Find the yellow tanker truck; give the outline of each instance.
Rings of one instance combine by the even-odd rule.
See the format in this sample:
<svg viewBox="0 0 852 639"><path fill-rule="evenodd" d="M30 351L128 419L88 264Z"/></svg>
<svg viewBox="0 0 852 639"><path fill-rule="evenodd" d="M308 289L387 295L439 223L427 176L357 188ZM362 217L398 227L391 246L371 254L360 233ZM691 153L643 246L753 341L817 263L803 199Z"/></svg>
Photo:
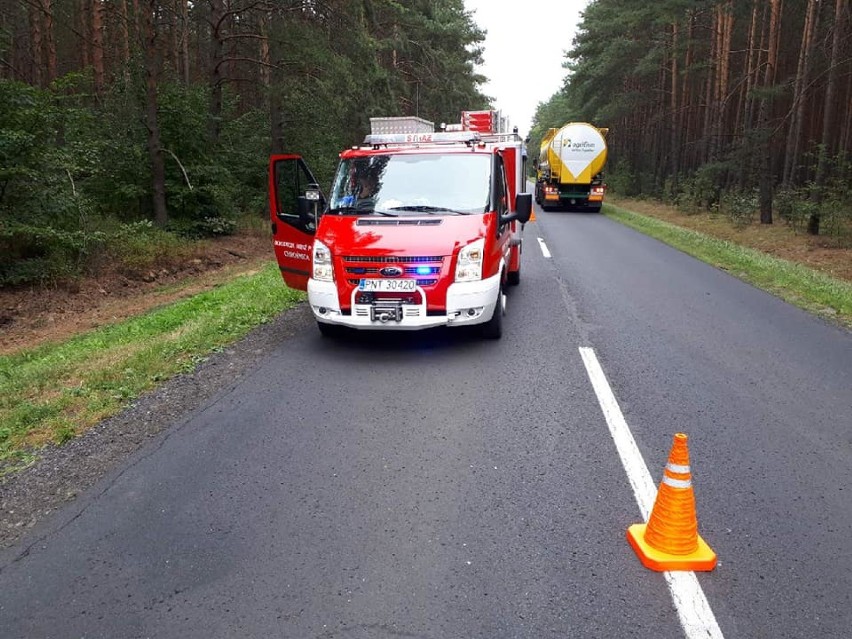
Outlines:
<svg viewBox="0 0 852 639"><path fill-rule="evenodd" d="M596 127L588 123L570 122L559 128L550 128L542 139L540 152L536 167L537 179L535 190L535 199L545 210L559 208L578 210L600 211L606 187L603 182L602 171L607 159L607 148L605 139L608 129Z"/></svg>

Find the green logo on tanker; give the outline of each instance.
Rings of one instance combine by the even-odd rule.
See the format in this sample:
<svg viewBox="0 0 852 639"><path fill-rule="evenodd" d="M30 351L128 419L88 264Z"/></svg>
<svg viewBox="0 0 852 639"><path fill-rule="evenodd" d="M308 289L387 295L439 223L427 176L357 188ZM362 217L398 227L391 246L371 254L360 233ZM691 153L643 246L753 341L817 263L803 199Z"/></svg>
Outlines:
<svg viewBox="0 0 852 639"><path fill-rule="evenodd" d="M569 149L573 151L577 151L583 153L594 152L597 147L596 142L582 141L573 142L570 137L563 137L561 141L561 147L564 149Z"/></svg>

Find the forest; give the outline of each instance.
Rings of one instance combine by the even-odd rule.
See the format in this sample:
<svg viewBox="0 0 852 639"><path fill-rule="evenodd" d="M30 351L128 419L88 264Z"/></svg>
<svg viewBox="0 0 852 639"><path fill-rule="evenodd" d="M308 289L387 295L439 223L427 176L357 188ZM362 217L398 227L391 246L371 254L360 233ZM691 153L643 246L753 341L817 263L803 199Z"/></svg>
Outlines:
<svg viewBox="0 0 852 639"><path fill-rule="evenodd" d="M93 272L105 264L144 265L184 241L234 232L238 224L265 219L267 162L270 152L298 152L306 158L323 184L328 184L340 150L362 141L372 116L418 115L436 122L457 122L461 110L488 107L475 66L481 60L483 35L460 0L5 0L0 6L0 287L31 285Z"/></svg>
<svg viewBox="0 0 852 639"><path fill-rule="evenodd" d="M486 79L477 73L485 35L461 0L5 0L0 6L0 287L27 286L95 272L104 264L144 267L185 241L235 232L239 225L264 220L267 158L272 152L293 151L304 155L324 185L328 183L340 150L361 141L372 116L415 115L437 122L455 122L462 109L499 108L480 90ZM721 212L737 223L783 221L804 233L852 235L852 38L849 0L659 0L592 0L584 9L576 38L565 42L564 87L538 106L528 144L533 155L544 132L572 120L609 128L607 186L617 194L663 199L688 210Z"/></svg>
<svg viewBox="0 0 852 639"><path fill-rule="evenodd" d="M588 4L577 36L566 53L564 88L538 107L531 132L533 149L547 130L570 121L586 121L608 129L609 156L606 183L619 194L659 198L687 209L722 212L736 223L785 221L800 231L814 234L849 233L852 220L852 47L849 0L741 0L733 1L661 0L653 3L627 0L597 0Z"/></svg>

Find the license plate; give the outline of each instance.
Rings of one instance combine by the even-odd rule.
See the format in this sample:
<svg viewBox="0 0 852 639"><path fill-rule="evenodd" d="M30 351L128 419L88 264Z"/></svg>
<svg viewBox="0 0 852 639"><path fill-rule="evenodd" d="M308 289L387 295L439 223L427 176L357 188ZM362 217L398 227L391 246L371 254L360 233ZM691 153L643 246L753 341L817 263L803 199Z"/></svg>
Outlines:
<svg viewBox="0 0 852 639"><path fill-rule="evenodd" d="M412 279L361 279L359 285L359 290L369 292L414 292L416 289L416 280Z"/></svg>

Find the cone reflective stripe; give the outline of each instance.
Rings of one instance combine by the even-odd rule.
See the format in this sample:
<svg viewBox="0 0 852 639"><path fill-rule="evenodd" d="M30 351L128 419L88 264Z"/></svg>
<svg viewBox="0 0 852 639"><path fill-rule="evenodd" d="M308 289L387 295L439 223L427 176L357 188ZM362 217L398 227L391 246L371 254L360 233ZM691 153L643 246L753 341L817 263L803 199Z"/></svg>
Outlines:
<svg viewBox="0 0 852 639"><path fill-rule="evenodd" d="M674 436L674 441L653 508L647 524L634 524L627 530L627 538L644 566L658 571L677 570L703 571L712 570L716 564L716 555L698 534L695 502L690 470L686 434L679 433Z"/></svg>

